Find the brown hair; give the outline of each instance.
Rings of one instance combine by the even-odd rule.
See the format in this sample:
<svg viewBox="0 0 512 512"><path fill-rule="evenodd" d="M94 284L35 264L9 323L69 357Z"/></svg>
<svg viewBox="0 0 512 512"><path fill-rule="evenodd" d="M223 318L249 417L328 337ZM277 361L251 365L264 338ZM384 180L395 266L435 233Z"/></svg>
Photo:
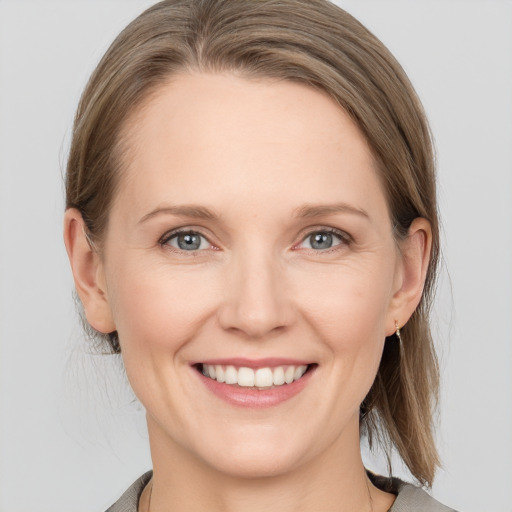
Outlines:
<svg viewBox="0 0 512 512"><path fill-rule="evenodd" d="M419 483L431 485L438 461L433 435L433 413L438 391L438 368L428 320L439 254L439 231L437 214L433 149L429 128L420 102L403 69L379 40L349 14L325 0L166 0L148 9L123 30L97 66L82 96L76 116L66 178L67 207L81 211L91 241L100 247L120 173L121 130L128 115L175 72L188 70L237 73L247 77L266 77L300 82L326 92L355 120L366 137L378 163L397 239L404 238L412 221L419 216L427 219L432 227L433 245L422 301L402 331L402 345L393 336L386 340L382 361L375 381L361 408L361 430L368 435L371 444L376 439L385 445L388 455L394 446ZM119 352L117 333L111 333L106 339L113 352Z"/></svg>

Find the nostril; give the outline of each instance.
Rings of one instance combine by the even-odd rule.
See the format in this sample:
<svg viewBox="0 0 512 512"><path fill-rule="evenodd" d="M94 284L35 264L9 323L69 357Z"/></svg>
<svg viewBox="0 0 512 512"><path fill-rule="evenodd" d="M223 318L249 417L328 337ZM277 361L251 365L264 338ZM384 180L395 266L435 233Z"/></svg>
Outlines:
<svg viewBox="0 0 512 512"><path fill-rule="evenodd" d="M221 327L226 331L255 340L260 340L270 334L274 335L278 332L282 332L294 322L294 310L291 306L289 299L284 292L284 288L275 284L281 281L274 275L267 276L265 271L260 272L258 267L252 272L246 271L233 286L227 285L228 295L224 303L219 306L217 317Z"/></svg>

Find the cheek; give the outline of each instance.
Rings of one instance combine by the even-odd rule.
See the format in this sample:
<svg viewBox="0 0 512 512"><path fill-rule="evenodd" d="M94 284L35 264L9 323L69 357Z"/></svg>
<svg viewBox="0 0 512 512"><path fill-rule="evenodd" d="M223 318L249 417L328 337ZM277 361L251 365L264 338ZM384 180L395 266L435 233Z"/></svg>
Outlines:
<svg viewBox="0 0 512 512"><path fill-rule="evenodd" d="M305 316L320 329L329 334L329 338L336 338L349 344L358 340L371 339L370 332L379 337L384 337L385 331L384 322L388 312L392 295L393 275L388 265L381 264L373 258L363 258L359 261L348 262L344 264L321 269L315 272L302 272L294 278L296 284L293 293Z"/></svg>
<svg viewBox="0 0 512 512"><path fill-rule="evenodd" d="M119 337L124 366L128 379L135 394L148 410L159 411L174 411L181 406L175 402L176 397L184 396L180 375L186 363L186 348L212 316L217 289L211 275L207 277L203 272L180 271L164 265L142 266L138 263L119 264L109 286L109 297L112 307L114 320ZM176 428L180 428L181 414L167 420Z"/></svg>
<svg viewBox="0 0 512 512"><path fill-rule="evenodd" d="M355 410L366 395L374 380L380 361L386 334L387 316L392 295L393 275L387 266L374 261L371 265L368 258L366 262L362 259L356 263L329 269L325 273L303 274L301 279L302 285L296 289L295 295L301 307L302 315L314 331L315 338L322 340L327 349L324 364L331 366L332 374L337 376L338 386L345 391L339 396L343 398L342 409L348 407Z"/></svg>
<svg viewBox="0 0 512 512"><path fill-rule="evenodd" d="M215 277L211 272L203 272L199 270L169 268L166 264L143 267L127 263L119 267L109 288L114 319L121 345L127 356L131 354L142 359L153 353L156 357L162 351L170 351L177 354L181 346L191 338L212 314L214 308L215 297L219 295Z"/></svg>

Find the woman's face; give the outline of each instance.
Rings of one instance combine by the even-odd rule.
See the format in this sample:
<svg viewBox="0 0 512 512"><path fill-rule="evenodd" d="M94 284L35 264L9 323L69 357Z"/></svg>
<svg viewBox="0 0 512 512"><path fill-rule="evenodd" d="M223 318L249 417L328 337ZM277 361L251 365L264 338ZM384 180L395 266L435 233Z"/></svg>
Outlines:
<svg viewBox="0 0 512 512"><path fill-rule="evenodd" d="M129 121L125 131L127 145L120 184L110 216L99 273L113 327L118 331L126 370L135 393L146 408L152 445L164 447L221 472L250 475L277 474L342 453L359 454L359 407L376 375L386 335L394 333L399 291L403 280L402 259L394 241L386 200L369 147L353 121L328 96L300 84L263 80L248 80L230 75L182 74L163 87Z"/></svg>

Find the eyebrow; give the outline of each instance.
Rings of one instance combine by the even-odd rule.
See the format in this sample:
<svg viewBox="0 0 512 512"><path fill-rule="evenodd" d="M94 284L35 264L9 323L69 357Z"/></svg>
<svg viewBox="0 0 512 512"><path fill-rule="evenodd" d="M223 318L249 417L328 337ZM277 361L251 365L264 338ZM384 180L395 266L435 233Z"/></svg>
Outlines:
<svg viewBox="0 0 512 512"><path fill-rule="evenodd" d="M170 205L155 208L156 209L145 215L139 220L139 224L144 222L156 216L164 214L205 220L214 220L219 218L219 215L214 211L202 206L196 205ZM312 218L337 214L338 213L346 213L353 214L369 218L368 213L363 209L355 207L346 203L334 203L336 204L318 205L305 205L294 210L294 216L297 218Z"/></svg>
<svg viewBox="0 0 512 512"><path fill-rule="evenodd" d="M311 218L323 216L334 215L338 213L347 213L359 215L369 219L369 215L364 209L356 207L346 203L334 203L336 204L320 205L305 205L295 210L296 217L301 218Z"/></svg>
<svg viewBox="0 0 512 512"><path fill-rule="evenodd" d="M206 219L210 220L217 219L219 216L213 211L204 207L196 205L174 205L170 206L157 207L156 209L145 215L139 220L139 224L144 222L156 216L164 214L171 215L200 219Z"/></svg>

